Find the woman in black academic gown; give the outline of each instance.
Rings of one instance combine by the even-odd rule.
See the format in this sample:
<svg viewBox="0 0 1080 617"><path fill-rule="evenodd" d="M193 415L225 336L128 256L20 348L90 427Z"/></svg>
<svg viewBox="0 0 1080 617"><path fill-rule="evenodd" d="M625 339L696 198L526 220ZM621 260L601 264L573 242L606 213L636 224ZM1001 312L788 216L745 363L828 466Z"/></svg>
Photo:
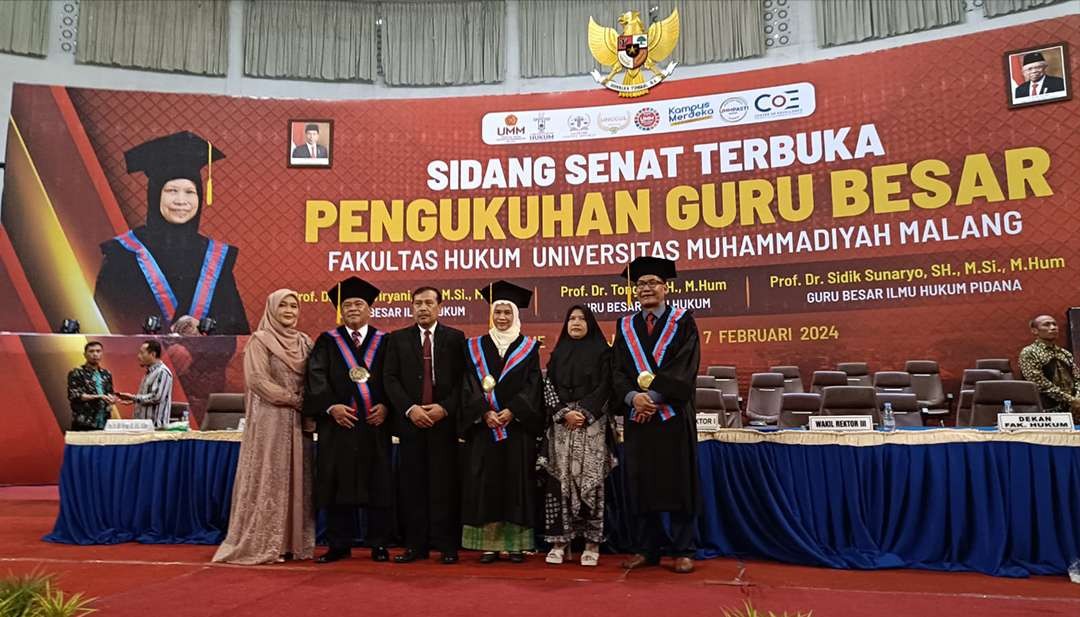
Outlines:
<svg viewBox="0 0 1080 617"><path fill-rule="evenodd" d="M233 273L239 249L197 233L204 207L211 203L209 192L204 193L200 169L225 156L199 136L185 131L146 142L124 153L128 173L143 172L148 176L148 210L145 224L101 244L104 259L96 281L95 300L113 333L137 333L148 316L159 315L167 326L183 315L216 320L216 334L248 334L250 329Z"/></svg>
<svg viewBox="0 0 1080 617"><path fill-rule="evenodd" d="M480 291L491 304L493 326L487 335L467 340L467 367L463 395L463 409L459 417L459 434L464 439L463 522L463 548L484 551L480 563L490 563L496 560L500 551L509 551L511 562L524 562L523 552L534 547L535 492L534 477L536 437L543 432L544 420L538 340L520 335L519 309L529 307L532 292L507 282L499 281Z"/></svg>

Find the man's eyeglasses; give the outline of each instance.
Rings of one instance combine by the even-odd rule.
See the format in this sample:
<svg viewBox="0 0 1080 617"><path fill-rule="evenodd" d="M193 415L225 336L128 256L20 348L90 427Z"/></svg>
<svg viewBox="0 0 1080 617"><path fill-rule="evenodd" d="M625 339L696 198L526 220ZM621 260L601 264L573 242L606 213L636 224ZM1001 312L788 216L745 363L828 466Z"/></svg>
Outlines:
<svg viewBox="0 0 1080 617"><path fill-rule="evenodd" d="M664 286L665 282L661 280L651 280L647 281L639 281L635 283L635 288L639 289L650 288L656 288Z"/></svg>

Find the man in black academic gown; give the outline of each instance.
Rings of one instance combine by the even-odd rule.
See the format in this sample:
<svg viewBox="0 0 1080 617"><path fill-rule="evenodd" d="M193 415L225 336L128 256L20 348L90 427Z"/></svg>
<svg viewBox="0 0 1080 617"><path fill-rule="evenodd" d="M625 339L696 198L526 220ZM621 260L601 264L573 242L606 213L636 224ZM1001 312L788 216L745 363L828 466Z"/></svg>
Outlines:
<svg viewBox="0 0 1080 617"><path fill-rule="evenodd" d="M396 331L389 336L383 372L386 394L391 406L391 422L400 438L398 468L402 503L399 511L404 524L406 552L393 558L398 564L427 558L430 547L440 551L442 564L457 563L461 536L459 495L458 444L455 426L459 412L464 369L465 339L463 332L437 322L442 301L442 293L434 287L421 287L413 292L413 315L417 324Z"/></svg>
<svg viewBox="0 0 1080 617"><path fill-rule="evenodd" d="M695 322L690 311L672 308L666 304L667 282L676 278L675 263L669 260L650 257L641 257L634 260L622 274L633 286L642 310L619 320L613 350L613 405L625 410L624 461L628 478L627 488L634 517L636 554L621 565L629 569L658 564L662 548L668 540L660 514L669 512L671 527L670 552L675 558L674 570L679 573L692 573L697 511L701 508L696 453L696 424L694 397L700 358L700 342Z"/></svg>
<svg viewBox="0 0 1080 617"><path fill-rule="evenodd" d="M331 301L337 305L343 325L319 335L310 354L306 376L303 414L317 419L318 436L315 487L316 506L326 511L328 551L317 559L317 563L328 563L349 557L355 534L356 508L366 508L368 516L367 539L374 561L386 561L390 558L386 548L392 532L392 500L391 433L388 425L382 373L386 334L369 325L370 309L380 290L358 277L350 277L328 291Z"/></svg>
<svg viewBox="0 0 1080 617"><path fill-rule="evenodd" d="M159 314L167 325L185 314L200 320L208 316L216 320L216 334L248 334L250 329L233 274L238 248L199 234L198 229L203 212L211 203L209 192L204 193L201 170L213 161L225 158L222 152L197 135L184 131L146 142L125 152L128 173L143 172L148 176L148 208L145 224L101 244L104 258L95 285L95 299L112 333L137 333L148 316Z"/></svg>

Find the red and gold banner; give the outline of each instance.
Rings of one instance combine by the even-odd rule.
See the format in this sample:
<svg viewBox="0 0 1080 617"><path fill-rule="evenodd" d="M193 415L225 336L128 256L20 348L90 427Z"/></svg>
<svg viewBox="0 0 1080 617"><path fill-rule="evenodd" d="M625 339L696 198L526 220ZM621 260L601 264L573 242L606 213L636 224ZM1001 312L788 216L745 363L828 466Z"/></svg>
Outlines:
<svg viewBox="0 0 1080 617"><path fill-rule="evenodd" d="M212 162L213 202L201 201L198 233L239 250L231 270L249 327L257 323L268 293L283 286L302 292L301 326L312 334L331 326L335 314L321 291L355 272L383 289L373 321L390 330L409 323L410 289L431 283L445 290L444 320L475 335L487 328L487 307L475 290L502 277L537 291L532 309L521 312L524 333L544 337L550 349L570 304L589 304L611 336L616 318L627 311L625 285L616 275L633 255L652 254L677 259L681 277L670 286L672 303L693 310L702 333L702 364L736 364L743 376L775 364L797 364L807 373L844 361L869 360L872 370L897 369L908 359L935 359L950 378L982 357L1013 357L1030 337L1026 321L1038 312L1058 315L1080 300L1073 284L1080 272L1078 189L1080 154L1074 142L1080 104L1070 96L1078 61L1060 52L1046 73L1065 79L1069 92L1010 110L1018 77L1009 50L1076 47L1080 16L1062 18L832 60L698 79L672 78L631 104L604 89L536 95L356 101L279 100L22 85L14 88L0 238L0 287L8 292L0 330L47 333L66 318L79 319L83 333L133 334L130 324L110 323L111 308L99 305L104 242L143 225L158 205L143 173L129 173L125 152L152 139L187 131L209 142L225 156ZM147 283L135 276L122 284L141 292Z"/></svg>

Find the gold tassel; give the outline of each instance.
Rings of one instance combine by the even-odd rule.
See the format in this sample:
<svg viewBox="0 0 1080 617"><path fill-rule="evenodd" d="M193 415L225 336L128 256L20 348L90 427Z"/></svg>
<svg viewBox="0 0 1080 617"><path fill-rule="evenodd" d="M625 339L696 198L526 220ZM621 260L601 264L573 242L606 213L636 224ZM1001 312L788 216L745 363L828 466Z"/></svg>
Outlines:
<svg viewBox="0 0 1080 617"><path fill-rule="evenodd" d="M494 298L493 297L493 284L489 282L489 297L488 295L489 303L489 330L494 328L493 313Z"/></svg>
<svg viewBox="0 0 1080 617"><path fill-rule="evenodd" d="M342 325L341 302L341 285L340 281L337 285L337 291L336 314L336 325Z"/></svg>
<svg viewBox="0 0 1080 617"><path fill-rule="evenodd" d="M213 158L212 154L213 150L212 144L208 141L207 143L208 147L208 173L206 189L206 205L210 206L213 202L212 166Z"/></svg>
<svg viewBox="0 0 1080 617"><path fill-rule="evenodd" d="M628 311L633 312L633 289L631 285L631 279L630 266L628 263L627 268L627 297Z"/></svg>

